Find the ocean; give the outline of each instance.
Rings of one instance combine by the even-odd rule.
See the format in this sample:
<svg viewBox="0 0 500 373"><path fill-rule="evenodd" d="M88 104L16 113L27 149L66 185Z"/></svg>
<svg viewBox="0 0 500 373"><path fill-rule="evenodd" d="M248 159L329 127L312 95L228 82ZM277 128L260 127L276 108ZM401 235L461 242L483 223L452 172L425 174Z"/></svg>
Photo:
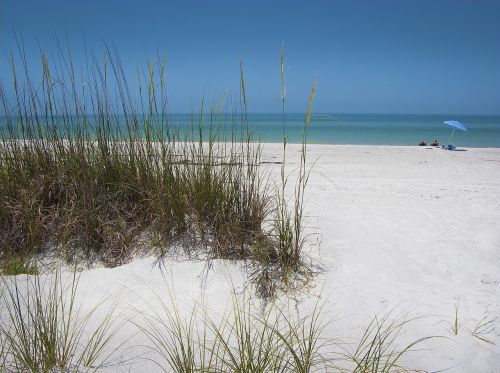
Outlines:
<svg viewBox="0 0 500 373"><path fill-rule="evenodd" d="M468 128L467 132L455 130L451 142L457 146L468 147L500 147L500 116L485 116L469 115L465 116L447 115L414 115L360 114L313 114L309 128L308 135L309 143L324 144L359 144L382 145L417 145L420 141L424 140L429 144L436 139L442 144L447 144L453 128L443 123L446 120L459 120ZM282 138L282 117L278 114L251 114L249 118L249 123L261 137L263 142L277 142ZM287 114L286 119L286 129L290 142L299 142L304 120L304 114Z"/></svg>
<svg viewBox="0 0 500 373"><path fill-rule="evenodd" d="M443 123L446 120L459 120L468 128L467 132L455 130L451 142L460 147L493 147L500 148L500 116L466 115L423 115L391 114L313 114L310 123L308 133L308 142L312 144L357 144L380 145L416 145L423 140L429 144L436 139L442 144L448 144L449 139L453 128ZM283 138L283 117L280 113L266 114L248 113L247 118L248 127L252 130L253 137L263 142L281 142ZM305 115L287 113L285 123L287 136L289 143L299 143L301 139ZM180 133L192 128L193 114L168 114L169 124L172 128L178 128ZM210 114L205 114L203 118L204 128L208 128L210 124ZM227 126L230 126L231 115L226 115ZM0 117L0 129L4 128L5 122ZM199 117L195 113L194 118L195 124ZM124 118L121 121L125 128Z"/></svg>
<svg viewBox="0 0 500 373"><path fill-rule="evenodd" d="M313 114L308 131L308 142L314 144L358 144L381 145L417 145L420 141L424 140L429 144L436 139L442 144L447 144L453 129L442 122L449 120L459 120L468 128L467 132L455 130L451 142L457 146L468 147L500 147L500 116L457 115L355 114ZM281 114L253 114L248 114L248 123L253 132L254 136L264 142L281 142L283 138L283 119ZM300 142L301 138L305 114L287 114L285 124L288 141L292 143ZM191 115L175 114L170 117L181 127L185 126L190 121ZM207 115L204 121L208 123Z"/></svg>

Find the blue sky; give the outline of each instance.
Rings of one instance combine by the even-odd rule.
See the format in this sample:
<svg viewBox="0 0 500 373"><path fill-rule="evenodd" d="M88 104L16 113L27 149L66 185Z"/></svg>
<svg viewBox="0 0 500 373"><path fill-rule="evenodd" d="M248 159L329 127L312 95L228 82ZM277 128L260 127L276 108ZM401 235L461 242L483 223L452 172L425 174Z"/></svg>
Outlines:
<svg viewBox="0 0 500 373"><path fill-rule="evenodd" d="M280 110L279 53L281 45L285 42L287 61L287 109L291 112L304 112L313 79L318 75L318 88L314 108L316 112L489 114L500 114L500 1L461 0L329 1L259 1L209 1L43 0L5 0L0 2L0 75L4 80L8 70L4 56L15 44L12 30L22 35L30 66L38 65L38 43L49 52L56 49L55 35L62 39L68 38L75 59L81 61L84 38L88 50L101 54L105 43L116 44L131 80L136 66L157 53L167 58L167 79L171 111L188 112L197 108L203 91L212 100L228 89L237 96L239 80L239 62L243 61L245 72L250 112L275 112Z"/></svg>

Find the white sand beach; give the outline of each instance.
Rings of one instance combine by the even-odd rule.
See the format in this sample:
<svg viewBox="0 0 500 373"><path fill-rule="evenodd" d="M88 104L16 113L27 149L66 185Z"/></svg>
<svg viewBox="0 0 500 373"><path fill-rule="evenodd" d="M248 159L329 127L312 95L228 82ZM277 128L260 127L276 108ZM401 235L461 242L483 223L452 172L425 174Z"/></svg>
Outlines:
<svg viewBox="0 0 500 373"><path fill-rule="evenodd" d="M442 336L424 342L404 359L404 366L427 372L498 372L500 365L500 149L470 148L463 151L446 151L438 148L393 146L309 145L308 161L315 161L306 195L306 224L311 235L307 251L321 271L312 279L309 287L290 295L304 314L313 308L318 296L330 323L325 330L325 336L347 343L356 343L373 316L393 310L394 315L407 314L412 317L424 317L407 325L400 335L404 341L429 336ZM104 298L116 303L121 315L140 323L142 312L147 312L158 303L158 295L166 299L174 292L181 309L187 312L195 301L218 313L223 312L230 299L232 286L243 292L248 274L242 263L215 261L209 264L171 255L159 267L154 257L142 257L120 267L88 269L81 273L79 300L83 301L82 310L88 309ZM119 349L113 354L105 371L134 372L163 371L151 361L144 347L148 342L131 323L126 323L113 342ZM263 159L272 163L281 161L281 144L264 144ZM474 329L484 316L496 327L483 336L486 341L473 336ZM299 145L289 145L287 170L291 171L297 166ZM456 336L452 331L457 306L459 329ZM274 175L279 171L279 164L264 165ZM293 188L293 175L289 187Z"/></svg>

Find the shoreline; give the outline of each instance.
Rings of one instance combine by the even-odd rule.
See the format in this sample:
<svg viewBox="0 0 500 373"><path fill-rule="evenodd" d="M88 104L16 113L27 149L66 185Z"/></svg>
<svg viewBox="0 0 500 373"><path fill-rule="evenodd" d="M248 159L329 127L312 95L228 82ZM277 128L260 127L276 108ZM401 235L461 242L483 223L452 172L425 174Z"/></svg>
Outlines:
<svg viewBox="0 0 500 373"><path fill-rule="evenodd" d="M308 142L307 145L309 147L314 146L325 147L323 146L344 147L376 147L403 148L417 148L432 149L447 150L440 147L442 146L434 147L429 145L425 146L413 145L404 145L382 144L338 144L314 143ZM468 150L477 149L500 149L500 147L480 147L460 146L456 148ZM283 144L279 142L261 142L260 144L264 145L269 144L275 145L279 145L283 146ZM300 143L288 142L286 146L300 146ZM256 141L252 143L257 143Z"/></svg>

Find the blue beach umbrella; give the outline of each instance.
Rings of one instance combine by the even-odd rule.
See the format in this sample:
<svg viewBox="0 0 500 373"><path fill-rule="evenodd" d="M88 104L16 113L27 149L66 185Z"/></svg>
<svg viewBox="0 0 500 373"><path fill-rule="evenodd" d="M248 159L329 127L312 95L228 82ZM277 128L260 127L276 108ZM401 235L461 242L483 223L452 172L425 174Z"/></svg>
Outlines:
<svg viewBox="0 0 500 373"><path fill-rule="evenodd" d="M449 138L448 143L450 143L455 130L458 129L466 132L468 131L466 127L461 122L454 120L453 120L444 121L444 123L448 125L453 127L453 130Z"/></svg>

